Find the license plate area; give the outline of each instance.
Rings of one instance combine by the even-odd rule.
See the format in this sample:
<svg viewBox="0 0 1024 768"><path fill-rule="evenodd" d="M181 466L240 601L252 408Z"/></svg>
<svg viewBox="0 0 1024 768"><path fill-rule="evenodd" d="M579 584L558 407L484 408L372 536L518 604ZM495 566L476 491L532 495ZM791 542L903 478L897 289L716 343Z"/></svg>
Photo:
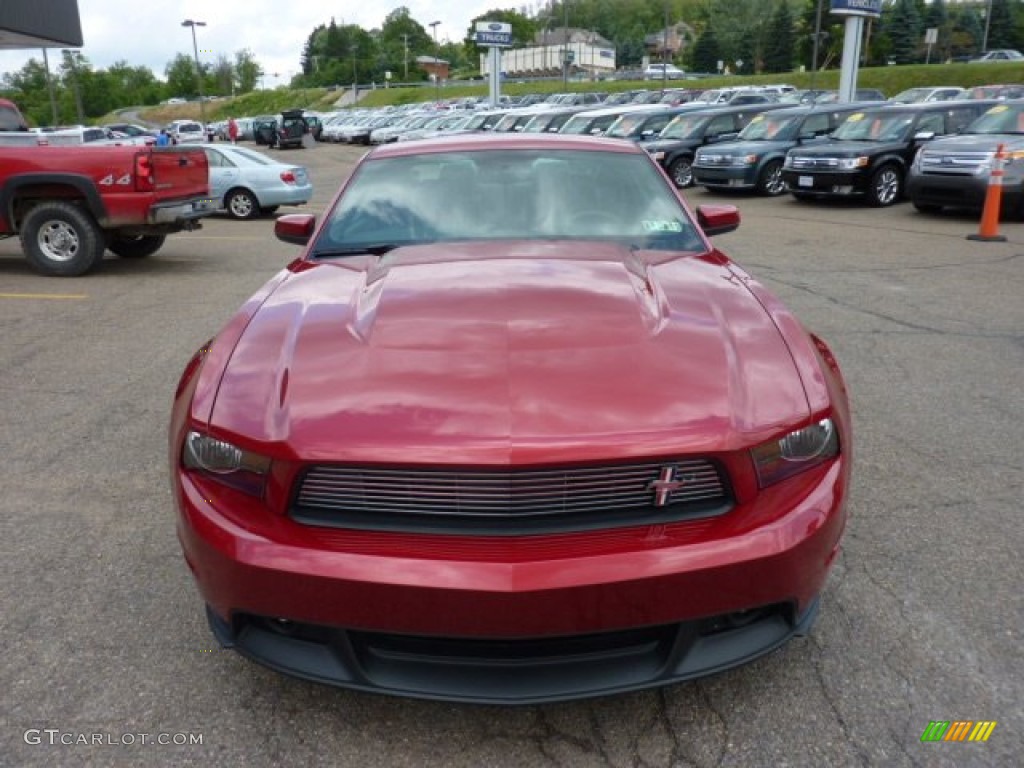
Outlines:
<svg viewBox="0 0 1024 768"><path fill-rule="evenodd" d="M809 187L813 188L814 184L814 178L811 176L798 176L798 186L806 188Z"/></svg>

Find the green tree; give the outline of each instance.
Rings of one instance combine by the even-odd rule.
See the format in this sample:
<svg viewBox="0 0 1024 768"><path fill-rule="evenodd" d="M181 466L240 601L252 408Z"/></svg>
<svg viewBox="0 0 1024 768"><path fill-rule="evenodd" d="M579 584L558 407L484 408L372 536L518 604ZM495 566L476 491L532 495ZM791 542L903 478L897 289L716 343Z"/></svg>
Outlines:
<svg viewBox="0 0 1024 768"><path fill-rule="evenodd" d="M775 9L770 20L764 58L764 71L771 73L788 72L792 70L794 57L794 20L786 0L781 0Z"/></svg>
<svg viewBox="0 0 1024 768"><path fill-rule="evenodd" d="M172 96L179 97L198 97L198 86L196 78L196 64L194 58L184 53L179 53L165 66L165 73L168 93Z"/></svg>
<svg viewBox="0 0 1024 768"><path fill-rule="evenodd" d="M717 71L718 62L722 58L714 27L708 23L703 32L698 38L693 48L692 66L695 72L712 73Z"/></svg>
<svg viewBox="0 0 1024 768"><path fill-rule="evenodd" d="M245 48L235 52L234 71L238 93L248 93L254 90L259 80L265 73L261 65L257 62L251 49Z"/></svg>
<svg viewBox="0 0 1024 768"><path fill-rule="evenodd" d="M992 0L990 7L991 11L991 17L988 24L988 33L987 46L988 50L1007 48L1014 48L1017 44L1017 31L1015 27L1014 17L1008 0Z"/></svg>
<svg viewBox="0 0 1024 768"><path fill-rule="evenodd" d="M888 13L883 12L883 26L884 34L889 42L890 56L898 63L902 64L915 62L919 57L919 51L923 39L920 15L915 0L895 0Z"/></svg>
<svg viewBox="0 0 1024 768"><path fill-rule="evenodd" d="M224 54L220 54L210 69L208 82L204 84L204 94L233 95L235 91L235 78L234 65Z"/></svg>
<svg viewBox="0 0 1024 768"><path fill-rule="evenodd" d="M950 55L957 59L973 55L980 51L983 34L983 23L975 8L970 6L954 9L951 19Z"/></svg>

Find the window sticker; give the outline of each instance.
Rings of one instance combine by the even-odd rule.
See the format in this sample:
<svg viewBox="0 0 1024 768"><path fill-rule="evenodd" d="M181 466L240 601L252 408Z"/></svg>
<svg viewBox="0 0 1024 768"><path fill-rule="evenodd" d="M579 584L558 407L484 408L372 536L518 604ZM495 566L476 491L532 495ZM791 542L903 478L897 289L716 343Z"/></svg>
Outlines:
<svg viewBox="0 0 1024 768"><path fill-rule="evenodd" d="M847 119L850 122L857 122L863 120L865 117L864 113L855 113L850 115Z"/></svg>
<svg viewBox="0 0 1024 768"><path fill-rule="evenodd" d="M643 220L642 224L645 231L650 232L681 232L683 229L682 224L677 221L667 220Z"/></svg>

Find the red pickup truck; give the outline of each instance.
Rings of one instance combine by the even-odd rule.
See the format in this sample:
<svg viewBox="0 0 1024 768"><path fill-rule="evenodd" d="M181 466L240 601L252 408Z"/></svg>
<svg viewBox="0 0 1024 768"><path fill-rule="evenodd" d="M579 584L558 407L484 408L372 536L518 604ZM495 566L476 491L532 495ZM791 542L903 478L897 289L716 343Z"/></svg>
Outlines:
<svg viewBox="0 0 1024 768"><path fill-rule="evenodd" d="M105 248L122 257L142 258L158 251L168 233L199 228L199 219L215 210L217 204L209 198L209 175L206 155L201 148L118 146L4 146L0 139L0 238L20 235L23 252L33 268L46 275L69 276L83 275L100 264Z"/></svg>

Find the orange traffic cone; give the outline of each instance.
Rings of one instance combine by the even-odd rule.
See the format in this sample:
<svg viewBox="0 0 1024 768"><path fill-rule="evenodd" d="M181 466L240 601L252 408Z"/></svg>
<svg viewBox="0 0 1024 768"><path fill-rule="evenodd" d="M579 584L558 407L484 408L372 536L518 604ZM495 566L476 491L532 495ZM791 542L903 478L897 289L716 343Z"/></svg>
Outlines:
<svg viewBox="0 0 1024 768"><path fill-rule="evenodd" d="M987 242L1006 242L1006 237L998 234L999 220L1001 205L1003 174L1004 144L999 144L993 158L979 230L977 234L968 235L966 239Z"/></svg>

